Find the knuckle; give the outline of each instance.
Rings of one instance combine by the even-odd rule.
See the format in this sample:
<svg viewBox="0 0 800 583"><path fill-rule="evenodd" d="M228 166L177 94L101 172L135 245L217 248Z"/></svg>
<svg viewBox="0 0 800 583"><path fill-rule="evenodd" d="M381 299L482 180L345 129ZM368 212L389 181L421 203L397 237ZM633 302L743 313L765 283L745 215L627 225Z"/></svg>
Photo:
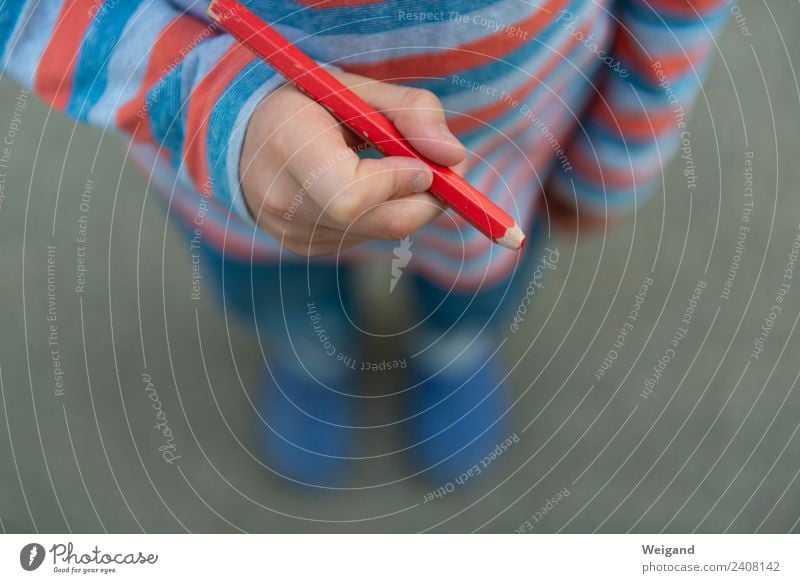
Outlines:
<svg viewBox="0 0 800 583"><path fill-rule="evenodd" d="M265 213L270 215L281 216L286 210L277 195L272 192L268 192L262 201L260 207L260 213Z"/></svg>
<svg viewBox="0 0 800 583"><path fill-rule="evenodd" d="M416 225L406 215L400 215L392 219L385 224L382 229L382 237L389 240L397 240L402 239L412 234L416 229Z"/></svg>
<svg viewBox="0 0 800 583"><path fill-rule="evenodd" d="M349 191L345 193L341 193L330 202L327 208L327 214L339 223L348 224L357 219L360 213L361 208L360 197L356 194Z"/></svg>
<svg viewBox="0 0 800 583"><path fill-rule="evenodd" d="M398 193L404 184L401 166L389 163L385 160L363 160L359 165L356 179L350 189L350 195L361 201L360 207L364 210L365 205L370 201L374 203L387 200Z"/></svg>
<svg viewBox="0 0 800 583"><path fill-rule="evenodd" d="M280 134L280 130L274 130L264 134L265 136L262 147L269 159L279 161L281 164L291 157L292 151L288 139L283 139Z"/></svg>
<svg viewBox="0 0 800 583"><path fill-rule="evenodd" d="M370 196L374 195L375 185L373 181L369 179L369 175L363 176L362 172L364 168L360 167L347 185L333 193L327 206L326 213L335 220L344 224L349 224L359 219L366 210L366 206Z"/></svg>
<svg viewBox="0 0 800 583"><path fill-rule="evenodd" d="M429 90L423 89L409 88L405 97L405 105L413 109L420 109L425 110L436 109L438 110L442 108L439 98Z"/></svg>

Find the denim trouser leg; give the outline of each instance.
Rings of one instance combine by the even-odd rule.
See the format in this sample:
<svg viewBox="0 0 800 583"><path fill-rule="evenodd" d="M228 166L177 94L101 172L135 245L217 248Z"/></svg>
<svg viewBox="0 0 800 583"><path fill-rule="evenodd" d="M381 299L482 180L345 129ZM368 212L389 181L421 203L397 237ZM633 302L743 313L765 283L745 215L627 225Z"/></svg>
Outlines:
<svg viewBox="0 0 800 583"><path fill-rule="evenodd" d="M310 262L285 261L280 265L253 263L224 256L214 249L205 248L205 264L219 282L225 308L249 321L281 357L308 360L322 368L329 367L340 355L345 358L354 357L358 350L356 340L361 336L349 319L358 316L353 298L354 269ZM412 292L428 327L438 334L458 329L491 331L509 323L510 313L530 279L532 267L541 259L545 242L543 222L537 220L530 234L522 260L509 279L475 293L451 293L420 276L412 276Z"/></svg>
<svg viewBox="0 0 800 583"><path fill-rule="evenodd" d="M336 376L342 367L336 358L339 354L350 355L356 350L354 330L347 317L354 308L349 289L352 277L352 269L292 260L276 264L253 263L225 256L216 250L206 247L203 252L205 267L219 286L221 300L228 315L235 314L248 324L260 335L268 361L277 362L283 366L296 366L322 382Z"/></svg>
<svg viewBox="0 0 800 583"><path fill-rule="evenodd" d="M525 286L529 283L532 268L541 258L546 241L544 224L542 220L537 220L530 232L523 257L511 277L491 287L471 293L453 293L443 289L426 279L418 276L413 277L413 288L423 317L427 317L426 324L440 334L452 328L462 327L471 330L485 329L490 332L499 326L508 325L511 311L519 301ZM454 321L459 323L453 327Z"/></svg>

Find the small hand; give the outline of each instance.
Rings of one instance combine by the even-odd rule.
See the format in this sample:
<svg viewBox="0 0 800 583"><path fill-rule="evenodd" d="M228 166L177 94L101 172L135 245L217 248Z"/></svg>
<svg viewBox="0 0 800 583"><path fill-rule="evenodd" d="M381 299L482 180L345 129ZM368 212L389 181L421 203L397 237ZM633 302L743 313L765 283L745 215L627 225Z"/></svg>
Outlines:
<svg viewBox="0 0 800 583"><path fill-rule="evenodd" d="M440 201L427 193L433 178L430 168L420 160L402 157L386 157L378 159L360 159L355 150L364 146L363 142L321 106L292 86L286 85L269 95L260 105L250 120L244 144L240 167L245 200L260 226L293 252L303 256L315 256L334 253L372 239L402 239L434 219L444 209ZM388 84L351 74L337 73L339 79L393 122L415 149L433 161L446 166L458 166L466 159L465 149L447 128L441 103L431 92Z"/></svg>

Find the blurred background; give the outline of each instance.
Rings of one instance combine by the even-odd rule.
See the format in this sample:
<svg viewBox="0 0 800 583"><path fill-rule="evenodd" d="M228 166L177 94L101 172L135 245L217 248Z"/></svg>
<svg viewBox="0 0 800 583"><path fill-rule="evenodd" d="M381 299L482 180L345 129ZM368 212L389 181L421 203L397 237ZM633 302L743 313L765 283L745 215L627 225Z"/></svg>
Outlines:
<svg viewBox="0 0 800 583"><path fill-rule="evenodd" d="M678 159L666 170L663 192L615 230L590 236L554 234L548 245L561 255L519 331L504 346L516 402L511 414L518 439L478 480L453 490L413 476L401 453L400 427L370 430L362 453L373 457L343 490L295 489L279 481L258 461L252 404L264 371L261 350L246 325L222 313L210 281L203 281L201 301L192 301L192 268L188 242L168 219L146 179L127 161L125 145L115 136L80 126L43 106L8 79L0 79L0 135L12 139L0 162L0 524L3 532L514 532L800 532L800 343L796 331L800 310L800 272L795 263L800 238L800 86L794 65L800 62L799 3L750 1L731 7L733 18L719 45L719 57L691 120L691 160ZM164 462L151 399L154 391L173 434L176 460ZM388 264L368 267L361 276L384 287L391 268ZM392 419L391 402L372 398L366 415ZM392 320L377 306L374 325L391 328ZM386 375L366 381L376 392L386 390ZM377 344L371 350L389 357L398 349ZM399 370L387 384L404 382ZM695 188L686 172L694 164Z"/></svg>

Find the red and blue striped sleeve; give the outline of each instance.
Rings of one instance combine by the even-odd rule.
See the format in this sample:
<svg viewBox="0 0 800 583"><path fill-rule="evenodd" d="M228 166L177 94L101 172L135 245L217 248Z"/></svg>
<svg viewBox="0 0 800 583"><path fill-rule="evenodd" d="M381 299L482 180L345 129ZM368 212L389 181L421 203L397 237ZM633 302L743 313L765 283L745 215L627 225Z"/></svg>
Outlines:
<svg viewBox="0 0 800 583"><path fill-rule="evenodd" d="M625 214L653 193L661 183L663 169L676 153L681 143L691 139L688 118L714 56L716 39L724 25L729 11L727 0L622 0L616 4L617 33L608 57L618 67L605 69L596 84L595 94L570 141L567 152L572 167L556 167L547 188L549 196L557 196L588 213Z"/></svg>
<svg viewBox="0 0 800 583"><path fill-rule="evenodd" d="M240 192L238 164L247 121L261 100L284 81L271 68L201 17L183 10L166 0L22 0L0 3L0 55L2 70L33 90L52 107L74 118L105 129L116 129L131 136L134 141L152 144L177 168L179 179L199 192L212 195L223 206L250 220Z"/></svg>

